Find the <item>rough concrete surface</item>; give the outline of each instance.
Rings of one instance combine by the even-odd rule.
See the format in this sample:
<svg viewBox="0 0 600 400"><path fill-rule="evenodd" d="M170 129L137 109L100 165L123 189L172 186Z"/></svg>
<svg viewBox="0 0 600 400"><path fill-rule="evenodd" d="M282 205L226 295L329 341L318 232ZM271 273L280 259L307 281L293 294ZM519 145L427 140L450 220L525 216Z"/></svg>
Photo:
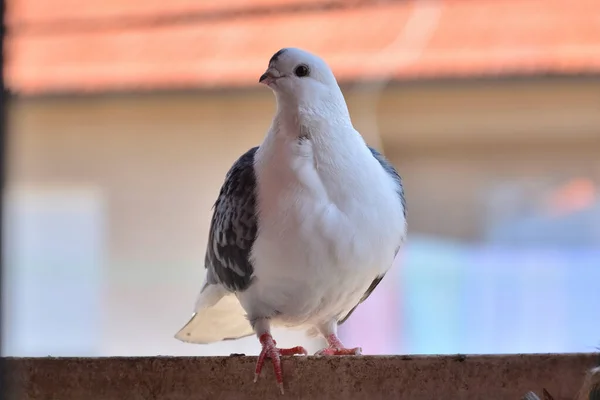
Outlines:
<svg viewBox="0 0 600 400"><path fill-rule="evenodd" d="M255 357L238 356L224 357L156 357L126 358L6 358L8 399L105 400L129 400L274 399L396 399L432 400L439 399L491 400L519 399L530 391L541 393L544 387L557 400L575 399L588 370L598 364L599 354L549 354L545 355L471 356L423 356L285 357L283 363L286 394L282 396L275 383L272 368L267 364L257 384L253 383Z"/></svg>

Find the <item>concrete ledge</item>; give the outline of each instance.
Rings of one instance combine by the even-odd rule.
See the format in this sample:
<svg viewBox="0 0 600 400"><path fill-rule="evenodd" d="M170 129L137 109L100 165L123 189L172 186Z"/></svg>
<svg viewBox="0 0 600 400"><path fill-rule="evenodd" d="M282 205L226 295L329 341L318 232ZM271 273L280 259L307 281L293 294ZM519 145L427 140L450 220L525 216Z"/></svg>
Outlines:
<svg viewBox="0 0 600 400"><path fill-rule="evenodd" d="M529 390L541 394L544 388L557 400L575 399L587 372L599 363L599 354L550 354L545 355L471 356L418 356L302 357L284 358L283 364L286 394L282 396L278 391L271 368L265 368L259 383L253 383L255 357L238 356L224 357L74 358L5 358L6 381L10 399L115 400L263 399L401 399L430 400L437 399L494 400L521 399Z"/></svg>

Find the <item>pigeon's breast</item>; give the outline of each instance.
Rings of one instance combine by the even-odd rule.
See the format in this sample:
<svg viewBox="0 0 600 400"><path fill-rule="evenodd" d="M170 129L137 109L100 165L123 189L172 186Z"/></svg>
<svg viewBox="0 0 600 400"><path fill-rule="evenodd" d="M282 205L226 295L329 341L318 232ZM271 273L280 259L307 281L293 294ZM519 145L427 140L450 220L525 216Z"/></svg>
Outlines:
<svg viewBox="0 0 600 400"><path fill-rule="evenodd" d="M348 310L356 304L373 280L391 267L397 249L402 240L405 222L393 182L386 174L369 153L343 167L336 159L320 163L306 150L293 155L258 174L259 232L252 252L256 281L249 295L256 304L262 304L265 309L272 308L285 319L297 321L315 318L329 318Z"/></svg>

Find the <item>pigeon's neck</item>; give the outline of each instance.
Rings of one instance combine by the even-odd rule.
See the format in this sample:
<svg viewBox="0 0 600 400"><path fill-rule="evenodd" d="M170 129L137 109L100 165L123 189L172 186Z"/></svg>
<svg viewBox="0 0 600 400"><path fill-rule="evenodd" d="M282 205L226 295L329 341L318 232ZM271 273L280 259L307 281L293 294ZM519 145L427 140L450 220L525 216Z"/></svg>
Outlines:
<svg viewBox="0 0 600 400"><path fill-rule="evenodd" d="M299 101L296 99L278 98L277 109L274 123L287 133L302 136L306 134L305 130L317 131L321 130L326 131L344 128L351 128L352 124L348 109L341 93L337 96L334 92L331 96L327 96L309 101Z"/></svg>

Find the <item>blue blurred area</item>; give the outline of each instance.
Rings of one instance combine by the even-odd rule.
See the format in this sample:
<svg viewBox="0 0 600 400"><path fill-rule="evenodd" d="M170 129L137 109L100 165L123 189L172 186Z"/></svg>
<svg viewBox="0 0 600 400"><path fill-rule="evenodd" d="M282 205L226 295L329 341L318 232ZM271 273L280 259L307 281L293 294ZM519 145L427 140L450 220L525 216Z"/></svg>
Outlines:
<svg viewBox="0 0 600 400"><path fill-rule="evenodd" d="M543 249L520 249L496 246L469 246L431 240L413 238L407 250L407 255L401 278L402 297L401 306L405 314L406 351L412 353L474 353L559 352L592 351L600 341L600 318L597 318L600 304L600 292L597 288L600 281L600 249L571 249L567 248Z"/></svg>
<svg viewBox="0 0 600 400"><path fill-rule="evenodd" d="M92 191L82 191L78 192L58 190L34 193L25 191L8 197L7 212L4 229L7 233L4 245L7 249L6 269L3 281L3 300L4 314L9 323L3 325L3 353L7 355L38 356L58 354L65 355L97 356L101 354L102 322L104 287L102 256L104 251L104 238L102 200Z"/></svg>

